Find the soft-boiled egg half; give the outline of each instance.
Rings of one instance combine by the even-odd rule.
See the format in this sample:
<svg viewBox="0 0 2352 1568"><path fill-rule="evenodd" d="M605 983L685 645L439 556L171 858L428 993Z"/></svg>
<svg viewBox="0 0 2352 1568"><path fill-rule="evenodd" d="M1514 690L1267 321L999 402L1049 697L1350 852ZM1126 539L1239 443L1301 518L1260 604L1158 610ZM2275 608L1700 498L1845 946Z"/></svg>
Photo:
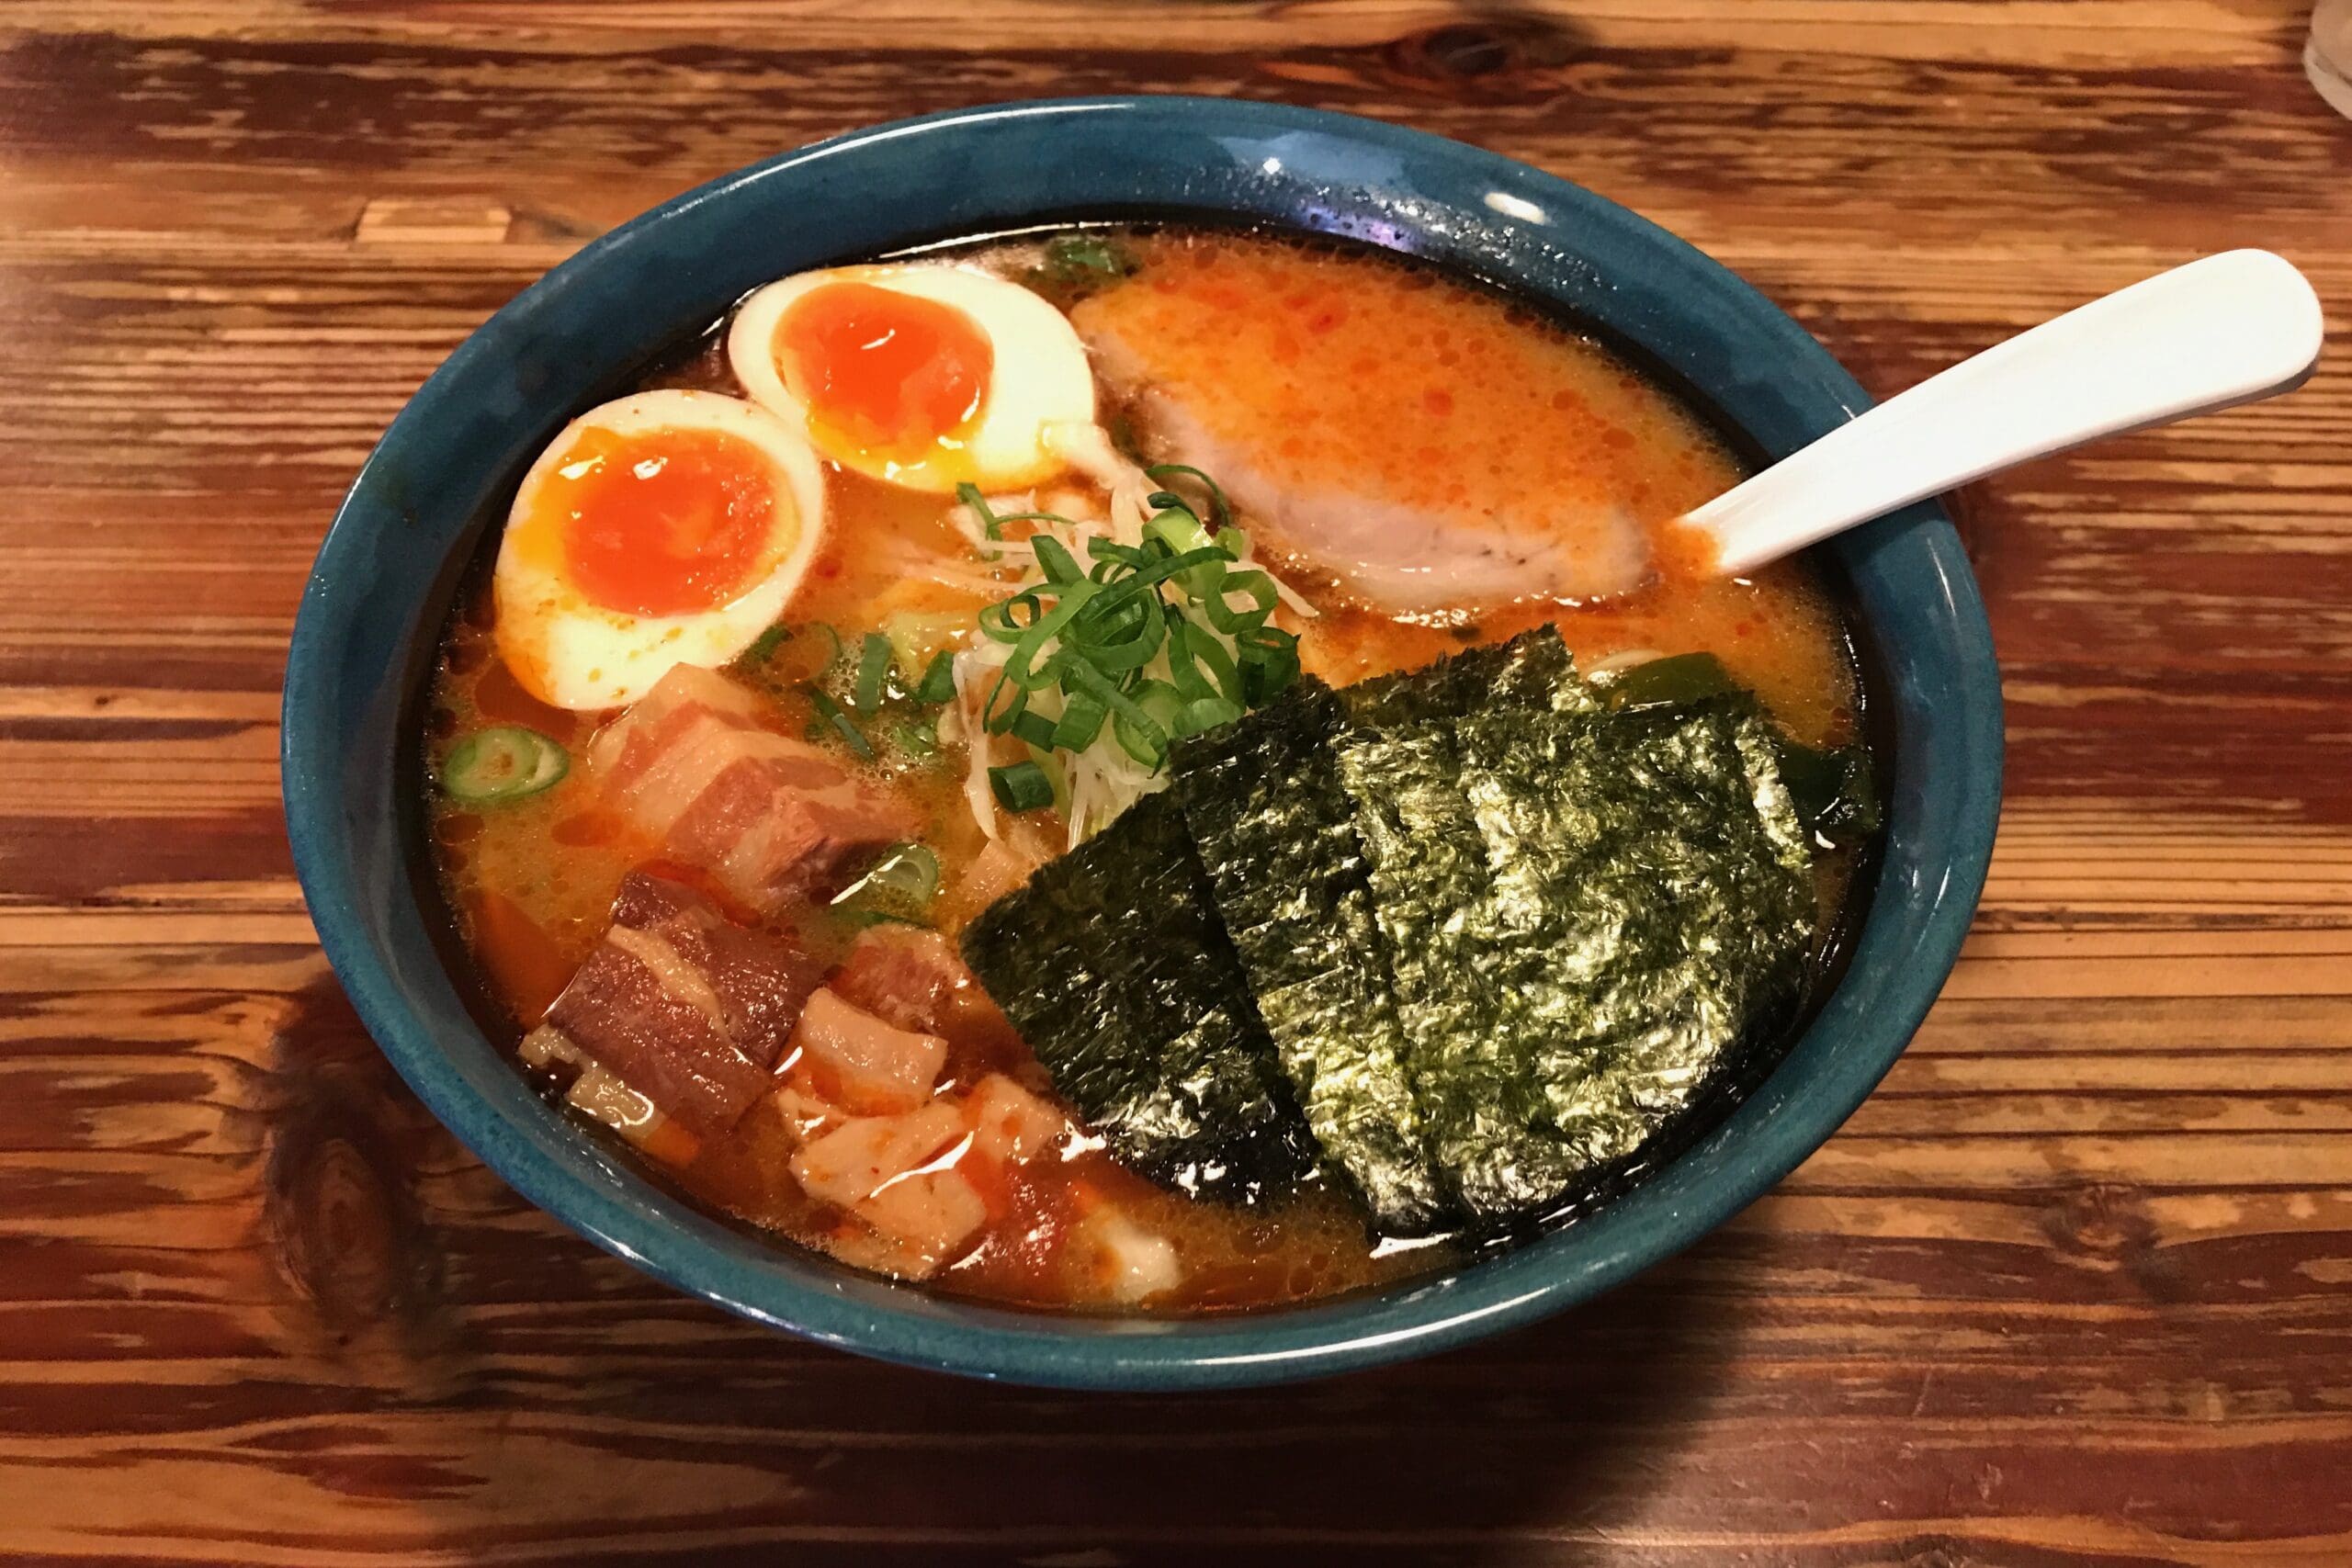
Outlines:
<svg viewBox="0 0 2352 1568"><path fill-rule="evenodd" d="M1096 387L1085 349L1069 321L1046 299L1015 283L959 265L926 264L862 265L795 275L756 291L740 308L727 341L730 367L752 399L798 426L820 451L846 468L906 488L945 493L968 481L986 491L1017 490L1048 479L1067 467L1046 441L1048 426L1093 420Z"/></svg>
<svg viewBox="0 0 2352 1568"><path fill-rule="evenodd" d="M632 703L676 664L716 667L737 656L778 618L812 559L824 526L824 481L819 460L795 425L747 401L716 393L667 389L638 393L594 408L565 427L525 476L511 511L493 573L497 641L501 656L523 687L543 701L566 709L594 710Z"/></svg>

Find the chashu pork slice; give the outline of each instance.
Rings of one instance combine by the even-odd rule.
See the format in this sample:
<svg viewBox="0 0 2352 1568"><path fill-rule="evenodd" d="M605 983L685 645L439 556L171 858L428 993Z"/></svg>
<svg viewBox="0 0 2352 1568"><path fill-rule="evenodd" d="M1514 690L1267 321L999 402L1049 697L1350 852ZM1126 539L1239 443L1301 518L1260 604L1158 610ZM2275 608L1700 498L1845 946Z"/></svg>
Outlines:
<svg viewBox="0 0 2352 1568"><path fill-rule="evenodd" d="M1197 466L1220 482L1256 537L1395 614L1456 612L1517 600L1584 601L1635 590L1652 572L1647 532L1616 500L1615 455L1637 439L1620 421L1622 388L1595 384L1591 352L1507 319L1501 308L1464 315L1430 291L1402 290L1378 322L1357 319L1295 258L1271 257L1217 267L1203 257L1164 257L1136 282L1084 301L1073 312L1102 378L1151 459Z"/></svg>

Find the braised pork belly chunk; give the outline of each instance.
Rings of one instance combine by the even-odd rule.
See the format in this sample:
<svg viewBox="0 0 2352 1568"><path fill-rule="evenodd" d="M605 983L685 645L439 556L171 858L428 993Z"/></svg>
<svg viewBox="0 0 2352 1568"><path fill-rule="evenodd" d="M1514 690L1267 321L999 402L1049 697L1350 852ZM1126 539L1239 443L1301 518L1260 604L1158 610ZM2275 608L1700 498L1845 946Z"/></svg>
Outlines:
<svg viewBox="0 0 2352 1568"><path fill-rule="evenodd" d="M591 741L587 754L606 804L662 846L665 855L708 873L728 893L763 915L836 881L858 858L914 832L920 817L875 778L854 774L842 757L779 732L775 710L756 693L710 670L680 664Z"/></svg>
<svg viewBox="0 0 2352 1568"><path fill-rule="evenodd" d="M699 1141L727 1131L772 1084L772 1073L822 971L789 937L735 924L707 897L678 881L638 871L622 883L610 927L525 1045L525 1057L548 1068L567 1063L583 1068L570 1093L571 1101L664 1157L688 1156Z"/></svg>
<svg viewBox="0 0 2352 1568"><path fill-rule="evenodd" d="M792 1040L795 1070L805 1073L816 1093L839 1107L861 1112L888 1112L913 1109L928 1098L946 1058L947 1043L938 1036L902 1029L842 1000L834 989L824 988L811 995Z"/></svg>
<svg viewBox="0 0 2352 1568"><path fill-rule="evenodd" d="M862 932L828 985L843 1001L907 1030L935 1031L976 982L951 942L937 931L888 924Z"/></svg>

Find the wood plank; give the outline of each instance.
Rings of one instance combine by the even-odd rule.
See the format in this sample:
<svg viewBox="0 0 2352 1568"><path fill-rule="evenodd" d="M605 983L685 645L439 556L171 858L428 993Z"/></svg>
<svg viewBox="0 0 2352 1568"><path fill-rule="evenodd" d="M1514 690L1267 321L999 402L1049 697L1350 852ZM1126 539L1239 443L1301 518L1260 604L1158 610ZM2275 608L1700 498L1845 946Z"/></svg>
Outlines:
<svg viewBox="0 0 2352 1568"><path fill-rule="evenodd" d="M1142 1400L954 1383L778 1337L677 1294L564 1232L490 1177L400 1086L327 977L293 881L276 800L277 690L299 592L337 498L387 421L463 335L545 269L629 215L750 159L876 119L1020 96L1158 89L1312 102L1420 126L1539 163L1664 221L1755 280L1883 395L2081 299L2208 249L2267 243L2307 267L2332 312L2352 295L2345 131L2297 68L2307 5L2278 0L1536 0L1503 7L1430 0L1097 6L1083 0L720 0L687 10L646 1L16 0L0 17L0 1555L49 1562L292 1564L1250 1564L2336 1565L2352 1553L2352 365L2332 353L2295 397L2053 458L1967 491L1959 508L2000 641L2009 713L2008 808L1980 918L1947 993L1876 1096L1787 1182L1683 1256L1573 1315L1420 1362L1290 1390Z"/></svg>

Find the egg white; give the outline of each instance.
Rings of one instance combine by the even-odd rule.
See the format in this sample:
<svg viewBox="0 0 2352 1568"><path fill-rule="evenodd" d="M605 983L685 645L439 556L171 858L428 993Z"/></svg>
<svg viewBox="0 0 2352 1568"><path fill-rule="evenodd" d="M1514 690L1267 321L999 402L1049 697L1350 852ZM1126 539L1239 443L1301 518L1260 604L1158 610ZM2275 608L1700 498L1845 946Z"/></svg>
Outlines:
<svg viewBox="0 0 2352 1568"><path fill-rule="evenodd" d="M821 465L796 425L742 400L709 392L667 389L635 394L594 408L564 427L527 472L516 494L493 573L497 643L502 658L526 691L554 706L576 710L603 710L634 702L677 664L718 667L733 659L778 619L812 560L825 528L825 493ZM537 500L582 433L592 429L628 437L673 430L709 431L739 438L756 448L770 465L777 513L797 519L797 536L771 538L763 572L745 592L708 610L669 615L635 615L594 603L569 579L560 519L541 513Z"/></svg>
<svg viewBox="0 0 2352 1568"><path fill-rule="evenodd" d="M730 366L751 399L790 422L831 458L850 468L905 488L947 494L966 481L990 491L1023 488L1051 479L1068 467L1045 438L1048 425L1093 422L1096 392L1091 364L1076 331L1057 309L1029 289L983 272L956 265L918 264L855 266L797 274L763 288L743 301L727 339ZM831 441L786 384L773 350L778 324L793 303L815 288L839 281L854 281L943 303L965 314L989 341L993 365L978 417L961 444L910 463Z"/></svg>

